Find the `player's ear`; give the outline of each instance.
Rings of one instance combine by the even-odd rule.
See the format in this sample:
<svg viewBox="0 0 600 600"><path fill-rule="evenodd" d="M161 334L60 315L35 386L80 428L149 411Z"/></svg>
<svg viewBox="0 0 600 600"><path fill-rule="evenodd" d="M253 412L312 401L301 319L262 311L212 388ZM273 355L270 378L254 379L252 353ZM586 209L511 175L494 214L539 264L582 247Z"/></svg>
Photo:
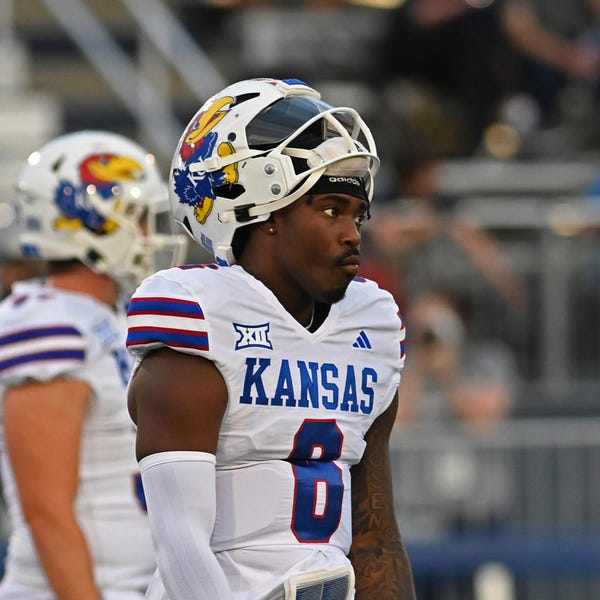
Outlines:
<svg viewBox="0 0 600 600"><path fill-rule="evenodd" d="M266 234L271 235L275 235L277 232L277 226L273 215L269 215L271 216L264 222L259 225L259 226Z"/></svg>

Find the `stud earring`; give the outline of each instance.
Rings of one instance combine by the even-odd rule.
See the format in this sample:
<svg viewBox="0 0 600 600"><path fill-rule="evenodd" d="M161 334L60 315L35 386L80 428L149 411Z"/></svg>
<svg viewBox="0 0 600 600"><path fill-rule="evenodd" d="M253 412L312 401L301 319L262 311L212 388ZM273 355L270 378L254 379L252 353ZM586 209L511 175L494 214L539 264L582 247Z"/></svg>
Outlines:
<svg viewBox="0 0 600 600"><path fill-rule="evenodd" d="M272 227L269 227L268 231L270 234L274 234L275 232L275 228L271 226Z"/></svg>

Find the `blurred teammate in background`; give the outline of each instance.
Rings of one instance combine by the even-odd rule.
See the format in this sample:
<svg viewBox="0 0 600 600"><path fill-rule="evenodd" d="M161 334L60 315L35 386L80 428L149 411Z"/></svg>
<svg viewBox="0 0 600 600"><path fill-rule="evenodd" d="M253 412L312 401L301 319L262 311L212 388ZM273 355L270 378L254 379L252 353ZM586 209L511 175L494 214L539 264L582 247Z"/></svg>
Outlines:
<svg viewBox="0 0 600 600"><path fill-rule="evenodd" d="M183 246L179 237L158 234L154 227L159 214L168 210L166 187L154 163L154 158L134 142L113 133L87 131L60 136L31 155L17 178L18 235L24 255L48 260L48 280L34 279L15 283L11 294L0 304L0 397L2 401L2 479L11 522L8 556L0 593L2 599L54 600L132 600L142 598L155 567L149 526L134 451L135 434L127 413L126 390L131 364L125 348L126 324L123 300L155 267L155 250L174 257Z"/></svg>
<svg viewBox="0 0 600 600"><path fill-rule="evenodd" d="M319 93L300 81L260 79L235 83L209 99L191 121L178 144L171 171L170 191L174 219L215 256L216 264L164 270L143 282L130 304L128 346L138 359L129 392L130 412L137 425L137 447L159 567L148 596L153 599L194 600L327 598L331 600L414 600L411 570L395 520L387 443L396 413L404 331L391 295L359 277L361 225L368 218L378 160L372 135L354 109L332 107L320 100Z"/></svg>

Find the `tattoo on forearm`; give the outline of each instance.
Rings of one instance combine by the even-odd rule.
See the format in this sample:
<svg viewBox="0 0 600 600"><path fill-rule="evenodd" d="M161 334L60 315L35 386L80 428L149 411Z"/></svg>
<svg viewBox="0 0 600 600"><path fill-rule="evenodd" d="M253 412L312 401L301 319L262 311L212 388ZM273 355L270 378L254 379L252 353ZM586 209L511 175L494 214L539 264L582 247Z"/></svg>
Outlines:
<svg viewBox="0 0 600 600"><path fill-rule="evenodd" d="M409 560L402 542L394 511L392 486L387 459L387 452L370 452L368 460L359 466L357 471L353 476L353 530L354 540L350 555L356 574L356 600L415 600L415 592Z"/></svg>
<svg viewBox="0 0 600 600"><path fill-rule="evenodd" d="M384 550L374 548L370 550L363 549L357 554L352 559L356 575L356 593L355 600L371 600L375 598L379 600L414 600L415 596L411 570L402 544L398 543L395 547L389 547Z"/></svg>

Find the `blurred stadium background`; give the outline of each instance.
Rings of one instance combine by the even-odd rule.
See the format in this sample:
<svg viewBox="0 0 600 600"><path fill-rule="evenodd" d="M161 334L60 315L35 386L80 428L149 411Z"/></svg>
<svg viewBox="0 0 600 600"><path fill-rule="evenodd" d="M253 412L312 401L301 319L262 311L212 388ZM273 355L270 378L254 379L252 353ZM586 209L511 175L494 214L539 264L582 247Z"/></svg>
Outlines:
<svg viewBox="0 0 600 600"><path fill-rule="evenodd" d="M391 22L403 1L380 1L91 0L1 0L0 15L0 259L15 256L11 186L19 166L29 152L59 133L85 128L104 128L130 135L156 153L165 173L180 132L203 101L228 82L251 76L295 76L310 82L332 103L356 105L374 131L383 159L378 194L389 199L395 192L394 156L407 128L423 132L440 149L440 191L460 197L459 210L493 235L527 286L527 304L516 311L508 310L484 281L458 263L442 265L452 274L454 285L472 301L475 334L500 338L510 346L518 365L517 397L509 419L485 435L457 425L421 426L397 433L392 441L397 508L422 598L441 600L595 600L600 597L600 476L600 199L593 190L600 173L598 78L594 81L566 80L552 108L542 107L504 72L492 82L498 88L477 119L461 94L417 74L404 75L388 65ZM502 522L486 530L449 532L434 524L440 502L461 506L483 492L471 466L473 451L488 464L504 465L494 493L504 501ZM495 17L503 0L464 0L470 10ZM436 497L411 495L413 480L427 472ZM433 454L446 458L443 474L429 468ZM462 57L465 69L481 55L475 50ZM202 259L198 249L190 249L190 260ZM575 0L558 0L565 9Z"/></svg>

